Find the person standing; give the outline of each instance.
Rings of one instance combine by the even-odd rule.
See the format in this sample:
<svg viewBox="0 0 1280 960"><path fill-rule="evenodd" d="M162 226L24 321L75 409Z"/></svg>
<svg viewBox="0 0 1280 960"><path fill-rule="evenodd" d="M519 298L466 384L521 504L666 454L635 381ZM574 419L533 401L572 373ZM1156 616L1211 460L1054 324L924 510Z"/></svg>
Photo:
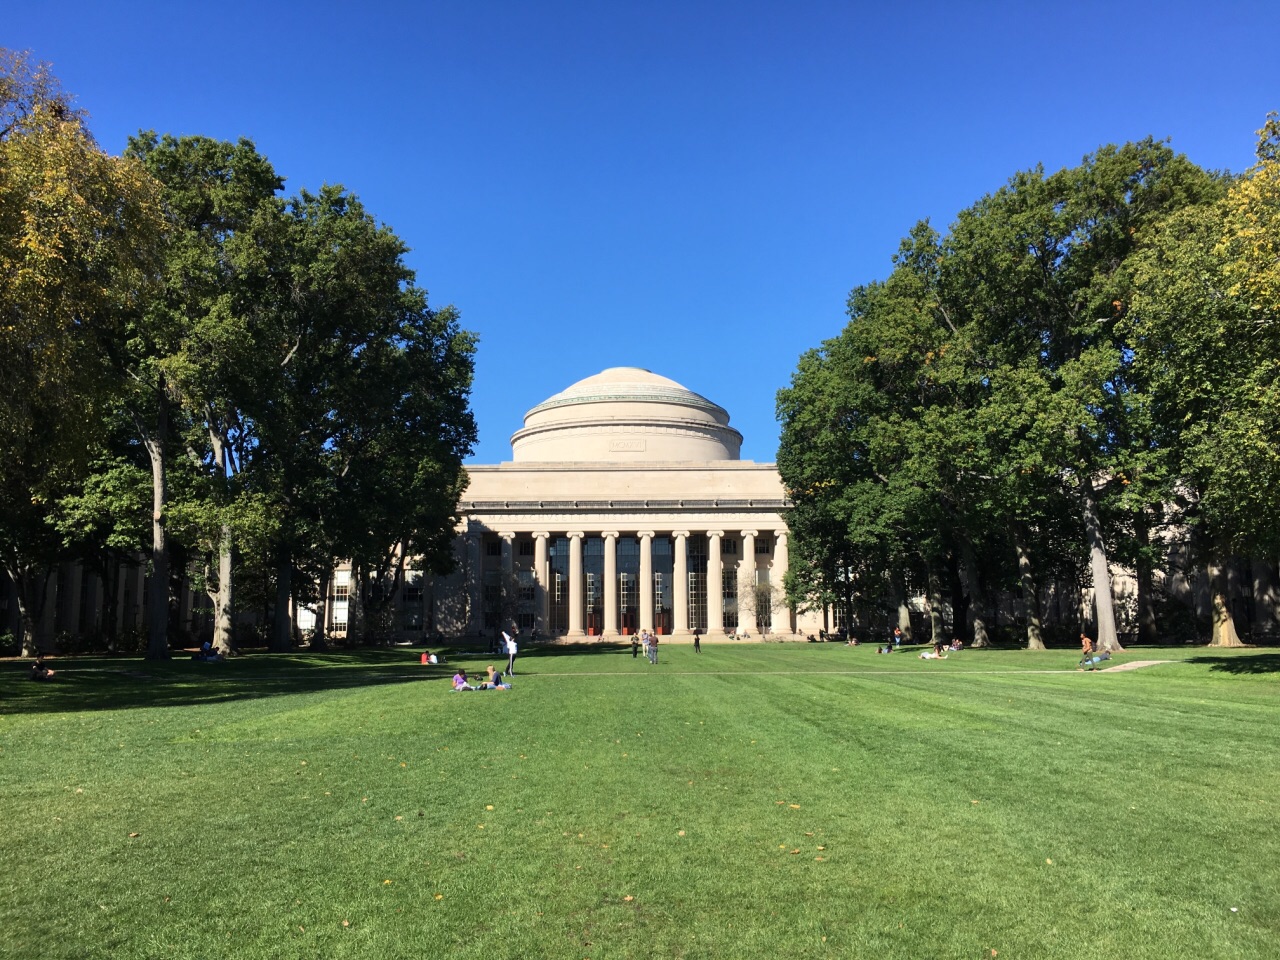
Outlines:
<svg viewBox="0 0 1280 960"><path fill-rule="evenodd" d="M514 663L518 652L518 648L515 636L509 634L503 630L503 636L505 643L505 651L508 656L508 667L506 673L510 676L514 676Z"/></svg>
<svg viewBox="0 0 1280 960"><path fill-rule="evenodd" d="M638 635L634 633L631 635L632 647L632 653L633 659L637 658L638 656L640 644Z"/></svg>
<svg viewBox="0 0 1280 960"><path fill-rule="evenodd" d="M693 632L693 642L695 653L700 655L700 632L699 628L695 628Z"/></svg>
<svg viewBox="0 0 1280 960"><path fill-rule="evenodd" d="M656 633L651 632L649 635L649 639L651 658L651 662L656 665L658 661L658 638Z"/></svg>
<svg viewBox="0 0 1280 960"><path fill-rule="evenodd" d="M902 629L896 625L893 631L892 642L894 647L899 647L902 639Z"/></svg>

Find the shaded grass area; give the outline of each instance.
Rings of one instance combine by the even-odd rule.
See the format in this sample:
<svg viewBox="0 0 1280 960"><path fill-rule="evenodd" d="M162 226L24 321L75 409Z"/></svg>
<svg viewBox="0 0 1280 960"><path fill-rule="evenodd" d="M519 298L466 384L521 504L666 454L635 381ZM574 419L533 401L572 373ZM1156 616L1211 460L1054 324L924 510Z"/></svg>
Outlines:
<svg viewBox="0 0 1280 960"><path fill-rule="evenodd" d="M539 649L519 659L511 693L452 694L447 681L457 663L483 670L484 656L424 669L406 651L243 658L224 663L64 660L56 683L30 684L18 663L0 666L0 797L16 815L5 839L0 956L103 957L532 957L992 957L1273 957L1280 932L1277 677L1264 652L1148 649L1125 657L1180 661L1124 674L1076 673L1074 653L965 652L939 663L833 645L708 644L703 654L663 643L656 668L627 648Z"/></svg>

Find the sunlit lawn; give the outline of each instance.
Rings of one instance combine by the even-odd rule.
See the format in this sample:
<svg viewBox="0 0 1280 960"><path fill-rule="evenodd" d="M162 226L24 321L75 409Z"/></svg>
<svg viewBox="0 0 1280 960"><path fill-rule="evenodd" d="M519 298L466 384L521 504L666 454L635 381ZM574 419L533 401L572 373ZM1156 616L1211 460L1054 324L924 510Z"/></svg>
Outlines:
<svg viewBox="0 0 1280 960"><path fill-rule="evenodd" d="M1130 672L1076 673L1077 653L962 652L941 663L827 644L707 644L702 655L666 642L656 668L626 649L541 650L520 659L512 692L452 694L449 667L421 668L413 651L282 657L252 654L227 663L64 660L56 683L28 682L24 663L0 663L0 801L9 818L0 850L0 957L879 957L1062 958L1277 957L1280 949L1280 653L1142 649L1116 658L1178 661ZM490 661L462 657L472 671Z"/></svg>

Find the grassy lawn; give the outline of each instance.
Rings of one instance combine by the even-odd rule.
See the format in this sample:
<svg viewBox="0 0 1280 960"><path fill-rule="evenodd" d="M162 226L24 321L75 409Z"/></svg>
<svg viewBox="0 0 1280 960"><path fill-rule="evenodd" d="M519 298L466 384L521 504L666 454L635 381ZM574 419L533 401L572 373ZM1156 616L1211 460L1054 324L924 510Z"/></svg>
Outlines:
<svg viewBox="0 0 1280 960"><path fill-rule="evenodd" d="M79 659L59 662L54 684L28 682L25 663L0 663L0 799L10 822L0 842L0 956L55 958L744 957L1061 958L1277 957L1280 946L1280 653L1141 649L1116 658L1177 661L1130 672L1076 673L1074 652L964 651L941 663L828 644L708 644L702 655L665 643L656 667L622 649L542 649L519 659L512 692L451 693L447 679L456 663L483 670L481 656L424 669L411 651L244 657L222 664Z"/></svg>

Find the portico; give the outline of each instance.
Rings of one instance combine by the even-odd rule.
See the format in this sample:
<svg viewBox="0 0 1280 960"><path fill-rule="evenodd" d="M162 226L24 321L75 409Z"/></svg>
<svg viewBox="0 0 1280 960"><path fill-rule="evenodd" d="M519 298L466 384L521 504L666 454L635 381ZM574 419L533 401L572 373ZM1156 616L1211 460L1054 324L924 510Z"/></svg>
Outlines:
<svg viewBox="0 0 1280 960"><path fill-rule="evenodd" d="M466 623L438 626L477 636L511 625L549 637L626 636L645 628L666 635L795 633L795 618L785 603L782 586L788 563L787 502L775 465L738 460L741 440L724 409L671 380L637 368L613 368L574 384L530 410L512 441L513 461L467 467L471 482L459 506L461 521L457 551L466 593Z"/></svg>

